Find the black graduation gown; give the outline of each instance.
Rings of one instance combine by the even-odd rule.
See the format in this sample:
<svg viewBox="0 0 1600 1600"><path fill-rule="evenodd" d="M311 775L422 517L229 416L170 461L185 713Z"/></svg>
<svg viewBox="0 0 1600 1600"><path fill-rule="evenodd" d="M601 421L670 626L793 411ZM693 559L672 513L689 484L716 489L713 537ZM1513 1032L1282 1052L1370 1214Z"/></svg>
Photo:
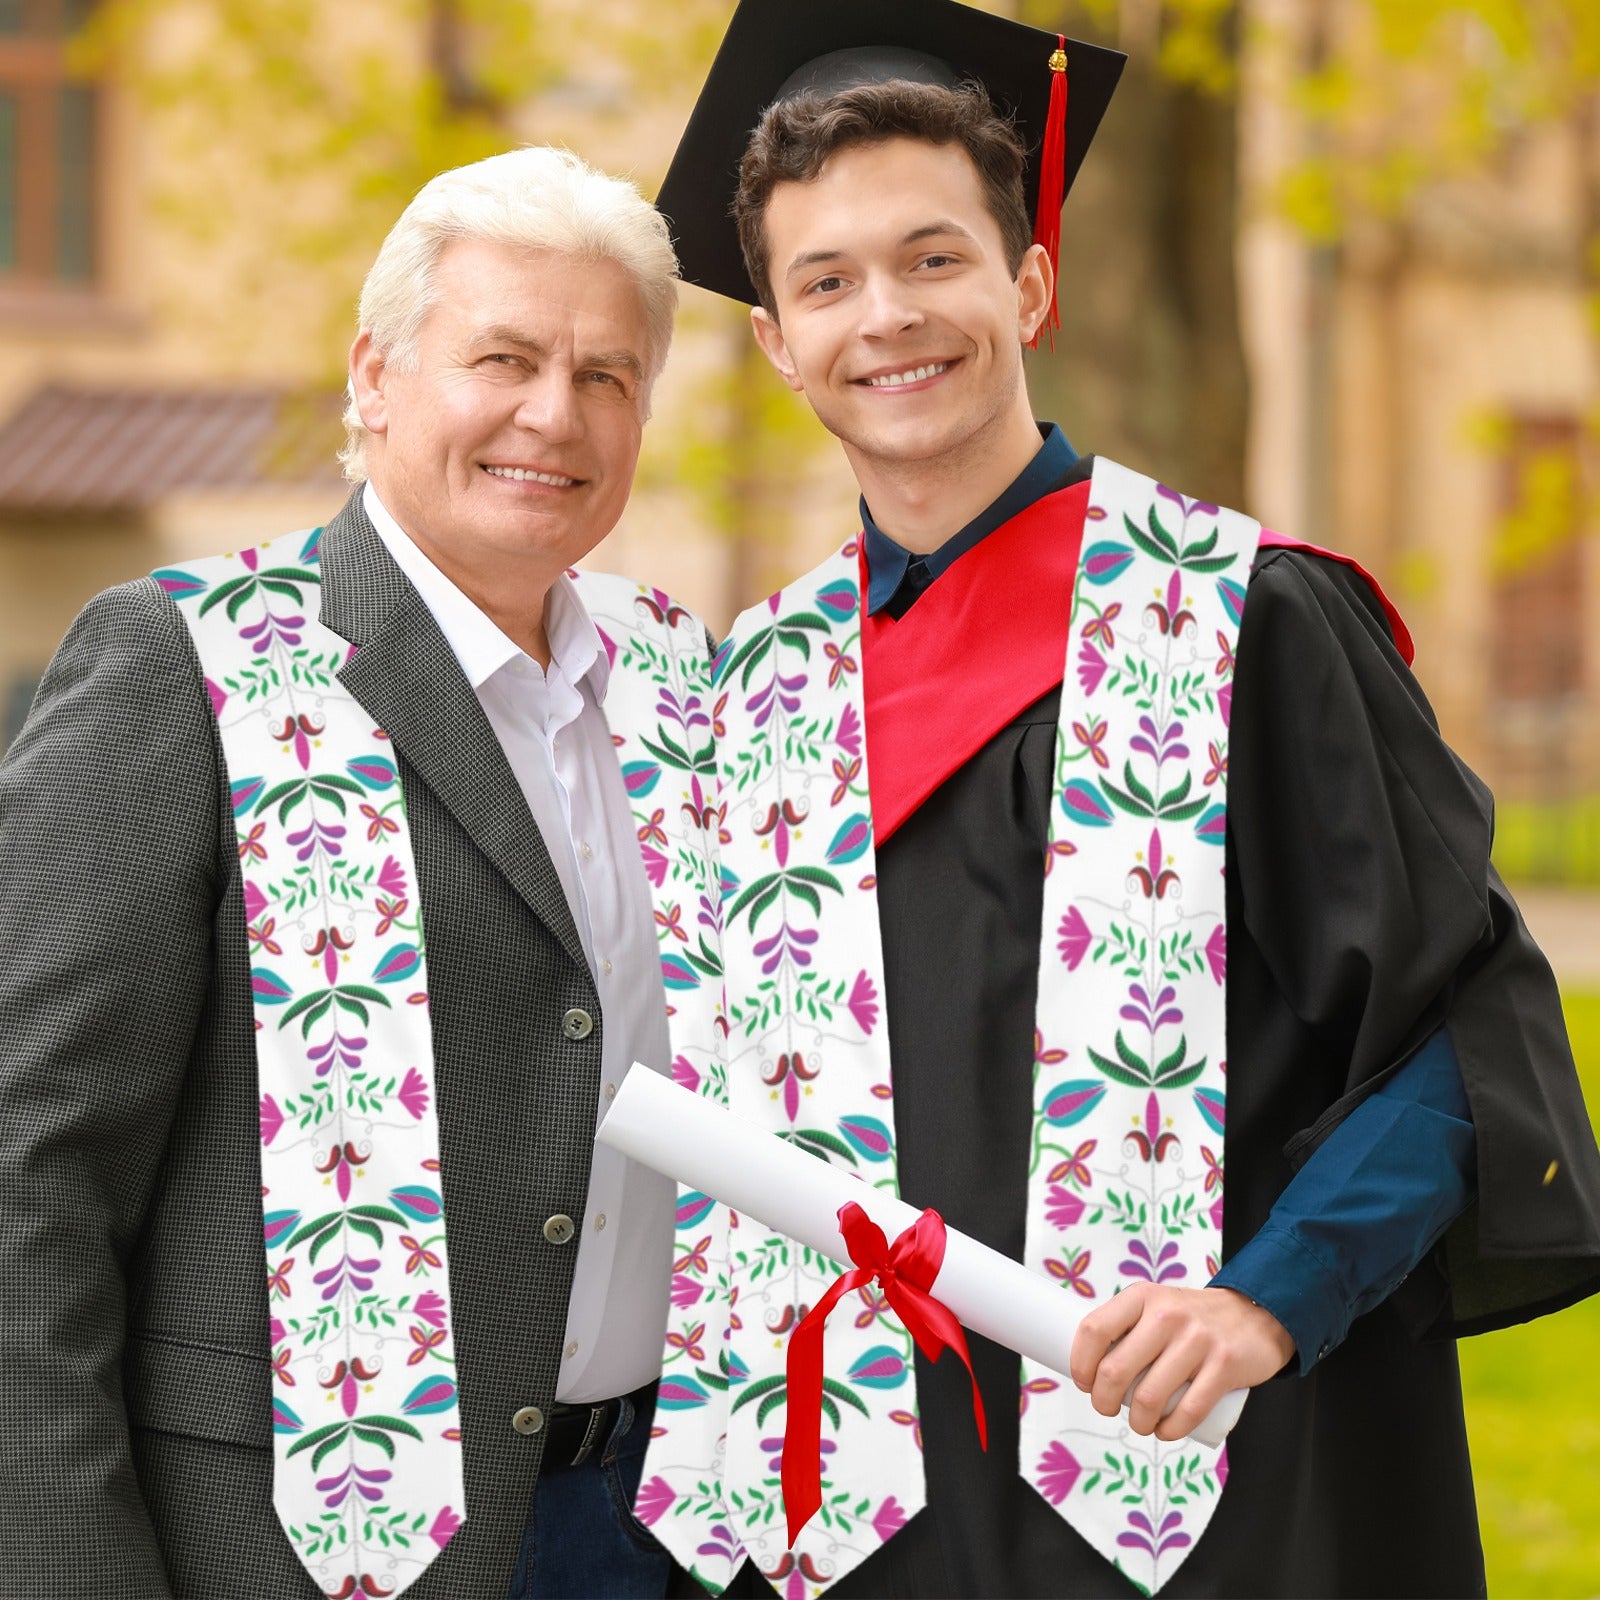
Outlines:
<svg viewBox="0 0 1600 1600"><path fill-rule="evenodd" d="M1257 559L1241 631L1232 715L1227 849L1229 1082L1225 1253L1250 1239L1313 1146L1444 1020L1449 1023L1477 1127L1481 1199L1429 1260L1305 1377L1283 1377L1255 1391L1229 1444L1230 1475L1213 1519L1163 1595L1474 1595L1485 1587L1455 1349L1448 1335L1519 1321L1600 1288L1600 1168L1565 1034L1554 978L1489 863L1492 799L1446 746L1368 585L1344 565L1277 549ZM1020 1260L1023 1250L1044 856L1059 689L1019 715L935 792L880 849L877 859L901 1192L912 1205L937 1207L951 1225ZM978 1450L966 1373L954 1360L916 1362L929 1504L905 1529L828 1592L837 1596L1100 1596L1138 1593L1018 1475L1018 1357L976 1336L970 1342L989 1422L989 1452ZM771 1592L748 1562L729 1593Z"/></svg>

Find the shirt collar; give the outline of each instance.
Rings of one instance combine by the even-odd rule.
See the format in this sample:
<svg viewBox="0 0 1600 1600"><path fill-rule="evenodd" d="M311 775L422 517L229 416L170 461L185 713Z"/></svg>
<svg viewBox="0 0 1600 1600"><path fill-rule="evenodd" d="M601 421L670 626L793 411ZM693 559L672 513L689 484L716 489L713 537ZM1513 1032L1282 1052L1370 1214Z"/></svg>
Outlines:
<svg viewBox="0 0 1600 1600"><path fill-rule="evenodd" d="M444 574L398 524L368 480L363 490L363 507L391 556L419 593L475 692L508 663L520 658L543 670L472 600ZM588 678L596 703L603 703L609 679L609 663L598 632L569 577L564 574L548 593L544 622L553 665L575 687Z"/></svg>
<svg viewBox="0 0 1600 1600"><path fill-rule="evenodd" d="M876 614L892 599L905 581L913 560L923 562L930 582L989 534L1050 492L1079 457L1057 424L1050 422L1039 424L1041 447L1007 489L987 508L928 555L916 557L878 528L863 497L860 503L868 577L867 614Z"/></svg>

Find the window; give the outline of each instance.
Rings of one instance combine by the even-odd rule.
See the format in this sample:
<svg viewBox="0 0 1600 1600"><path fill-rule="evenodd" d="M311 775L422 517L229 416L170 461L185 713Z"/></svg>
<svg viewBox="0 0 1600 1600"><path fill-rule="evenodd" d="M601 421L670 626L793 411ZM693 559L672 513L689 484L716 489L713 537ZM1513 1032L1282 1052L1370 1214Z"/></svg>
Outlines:
<svg viewBox="0 0 1600 1600"><path fill-rule="evenodd" d="M98 112L95 89L69 79L66 42L85 19L91 0L0 0L0 281L85 284L94 277L97 253L94 175Z"/></svg>

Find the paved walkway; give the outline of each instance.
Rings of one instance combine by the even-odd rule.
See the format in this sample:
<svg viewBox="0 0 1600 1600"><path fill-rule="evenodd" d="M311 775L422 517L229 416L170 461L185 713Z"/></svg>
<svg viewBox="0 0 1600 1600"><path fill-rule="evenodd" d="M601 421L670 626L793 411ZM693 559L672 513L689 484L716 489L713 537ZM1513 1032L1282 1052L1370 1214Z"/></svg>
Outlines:
<svg viewBox="0 0 1600 1600"><path fill-rule="evenodd" d="M1559 981L1566 987L1600 990L1600 890L1525 886L1512 888L1532 932L1551 961Z"/></svg>

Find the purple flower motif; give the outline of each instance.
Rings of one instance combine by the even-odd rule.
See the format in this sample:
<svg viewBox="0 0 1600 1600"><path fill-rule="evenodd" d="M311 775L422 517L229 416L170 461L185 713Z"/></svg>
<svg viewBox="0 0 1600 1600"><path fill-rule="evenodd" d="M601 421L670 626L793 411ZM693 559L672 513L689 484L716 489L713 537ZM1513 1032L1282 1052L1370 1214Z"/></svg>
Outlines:
<svg viewBox="0 0 1600 1600"><path fill-rule="evenodd" d="M1143 1549L1155 1559L1169 1551L1186 1547L1192 1542L1190 1536L1180 1531L1182 1514L1176 1511L1169 1512L1163 1519L1159 1530L1155 1529L1143 1511L1133 1510L1128 1514L1128 1522L1131 1530L1118 1535L1117 1543L1122 1547Z"/></svg>
<svg viewBox="0 0 1600 1600"><path fill-rule="evenodd" d="M1186 759L1191 752L1182 741L1183 727L1180 721L1173 721L1164 729L1158 730L1153 720L1147 715L1141 715L1138 726L1141 731L1129 740L1130 748L1148 756L1159 763L1172 759Z"/></svg>
<svg viewBox="0 0 1600 1600"><path fill-rule="evenodd" d="M1157 493L1175 503L1182 511L1185 517L1198 513L1216 515L1219 509L1216 505L1198 500L1189 500L1177 492L1164 485L1157 484Z"/></svg>
<svg viewBox="0 0 1600 1600"><path fill-rule="evenodd" d="M1062 920L1058 932L1058 946L1062 959L1070 970L1076 970L1083 960L1091 944L1093 935L1081 912L1076 906L1072 906Z"/></svg>
<svg viewBox="0 0 1600 1600"><path fill-rule="evenodd" d="M858 974L847 1002L847 1008L863 1033L870 1036L877 1023L879 1012L878 994L875 985L864 969Z"/></svg>
<svg viewBox="0 0 1600 1600"><path fill-rule="evenodd" d="M336 1029L331 1037L324 1043L308 1048L308 1058L316 1064L316 1073L319 1078L325 1076L334 1064L335 1053L340 1065L346 1068L353 1068L360 1065L361 1055L369 1043L365 1037L346 1038Z"/></svg>
<svg viewBox="0 0 1600 1600"><path fill-rule="evenodd" d="M872 1518L872 1525L880 1540L885 1541L905 1525L908 1519L905 1512L893 1495L885 1499Z"/></svg>
<svg viewBox="0 0 1600 1600"><path fill-rule="evenodd" d="M297 860L303 863L308 861L319 851L331 858L337 858L342 855L342 846L339 842L346 834L345 827L334 824L326 824L314 819L306 827L287 836L288 843L296 848Z"/></svg>
<svg viewBox="0 0 1600 1600"><path fill-rule="evenodd" d="M743 1550L730 1527L725 1524L716 1524L711 1528L708 1540L697 1547L697 1554L715 1557L732 1564L742 1557Z"/></svg>
<svg viewBox="0 0 1600 1600"><path fill-rule="evenodd" d="M275 641L280 641L287 646L299 645L306 620L301 616L280 617L269 610L261 622L239 628L241 636L250 641L255 655L266 655Z"/></svg>
<svg viewBox="0 0 1600 1600"><path fill-rule="evenodd" d="M1057 1440L1051 1443L1040 1460L1036 1470L1039 1490L1052 1505L1060 1506L1076 1484L1082 1472L1080 1464L1064 1444Z"/></svg>
<svg viewBox="0 0 1600 1600"><path fill-rule="evenodd" d="M1107 661L1095 644L1085 641L1080 648L1077 671L1085 695L1092 695L1098 688L1108 669Z"/></svg>
<svg viewBox="0 0 1600 1600"><path fill-rule="evenodd" d="M768 1438L760 1441L760 1449L770 1455L768 1470L774 1476L781 1476L782 1453L784 1442L782 1438ZM823 1439L820 1445L820 1454L823 1459L824 1473L826 1469L826 1456L836 1452L837 1446L833 1440Z"/></svg>
<svg viewBox="0 0 1600 1600"><path fill-rule="evenodd" d="M1153 1035L1162 1027L1181 1022L1184 1014L1174 1003L1177 991L1170 985L1163 987L1152 1001L1142 984L1136 982L1129 987L1130 1000L1134 1003L1124 1005L1118 1013L1122 1018L1140 1024Z"/></svg>
<svg viewBox="0 0 1600 1600"><path fill-rule="evenodd" d="M817 929L793 929L785 920L774 934L756 943L754 953L762 962L763 975L770 976L788 959L796 967L802 968L810 966L812 961L810 947L816 943L819 936Z"/></svg>
<svg viewBox="0 0 1600 1600"><path fill-rule="evenodd" d="M1130 1259L1125 1259L1119 1269L1121 1276L1159 1284L1187 1277L1187 1266L1175 1260L1179 1250L1177 1242L1169 1241L1162 1245L1158 1254L1153 1259L1149 1249L1142 1240L1135 1238L1129 1244Z"/></svg>
<svg viewBox="0 0 1600 1600"><path fill-rule="evenodd" d="M658 1475L640 1486L635 1499L634 1513L640 1522L650 1527L663 1516L676 1500L677 1495L665 1478Z"/></svg>
<svg viewBox="0 0 1600 1600"><path fill-rule="evenodd" d="M1225 924L1219 922L1207 942L1204 952L1208 966L1215 982L1219 985L1224 984L1226 972L1226 937Z"/></svg>

